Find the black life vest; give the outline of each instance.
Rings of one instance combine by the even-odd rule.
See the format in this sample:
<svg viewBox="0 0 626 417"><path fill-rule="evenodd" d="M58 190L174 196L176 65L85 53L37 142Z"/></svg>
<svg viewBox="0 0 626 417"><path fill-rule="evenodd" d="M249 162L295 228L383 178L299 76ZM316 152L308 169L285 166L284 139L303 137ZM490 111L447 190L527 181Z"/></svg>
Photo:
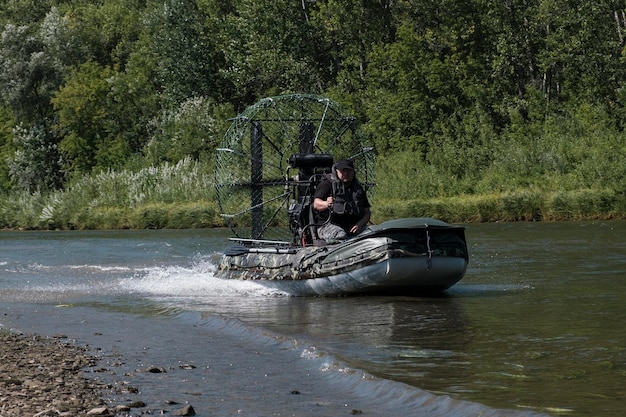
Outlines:
<svg viewBox="0 0 626 417"><path fill-rule="evenodd" d="M333 208L333 213L340 216L357 221L363 216L365 209L365 191L358 180L355 177L349 186L345 184L333 174L326 174L326 178L332 184L332 196L334 197Z"/></svg>

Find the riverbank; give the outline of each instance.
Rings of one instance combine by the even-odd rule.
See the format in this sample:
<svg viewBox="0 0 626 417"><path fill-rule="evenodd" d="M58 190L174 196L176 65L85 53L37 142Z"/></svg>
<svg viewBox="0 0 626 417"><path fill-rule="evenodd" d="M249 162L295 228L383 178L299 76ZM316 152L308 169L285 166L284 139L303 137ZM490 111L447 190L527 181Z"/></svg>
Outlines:
<svg viewBox="0 0 626 417"><path fill-rule="evenodd" d="M14 417L31 416L35 417L54 416L76 416L83 415L113 417L118 416L126 416L134 409L141 414L153 414L142 401L116 405L107 404L103 398L107 392L114 392L115 386L106 385L86 376L86 372L106 372L105 368L99 367L100 359L90 353L88 348L73 344L62 334L48 337L37 335L20 335L8 332L0 331L0 417ZM190 416L196 413L191 406L180 406L171 415L180 416ZM134 388L130 387L126 391L134 392Z"/></svg>
<svg viewBox="0 0 626 417"><path fill-rule="evenodd" d="M491 222L536 221L569 221L626 219L626 192L609 189L583 189L572 191L555 191L521 190L514 192L446 197L417 200L381 200L373 193L372 222L377 223L396 218L417 217L433 217L450 223L465 224ZM47 197L41 195L29 197L22 194L20 198L0 197L0 229L9 230L108 230L131 229L191 229L224 227L224 221L219 214L219 208L215 201L179 202L175 203L157 202L141 205L125 206L115 205L99 206L91 204L62 204L63 199L55 199L55 206L49 202ZM281 221L286 221L286 217L276 219L278 227Z"/></svg>
<svg viewBox="0 0 626 417"><path fill-rule="evenodd" d="M377 222L394 218L413 217L433 217L452 223L475 223L529 221L584 221L620 219L626 218L626 192L609 189L590 189L547 191L524 189L513 192L468 195L420 200L387 201L374 204L373 217Z"/></svg>
<svg viewBox="0 0 626 417"><path fill-rule="evenodd" d="M0 413L3 417L19 416L72 416L85 414L98 415L114 415L114 411L109 410L100 398L100 392L104 387L84 377L82 369L96 365L97 359L88 353L85 348L68 343L64 336L60 335L50 338L39 336L24 336L6 332L1 332L0 337Z"/></svg>

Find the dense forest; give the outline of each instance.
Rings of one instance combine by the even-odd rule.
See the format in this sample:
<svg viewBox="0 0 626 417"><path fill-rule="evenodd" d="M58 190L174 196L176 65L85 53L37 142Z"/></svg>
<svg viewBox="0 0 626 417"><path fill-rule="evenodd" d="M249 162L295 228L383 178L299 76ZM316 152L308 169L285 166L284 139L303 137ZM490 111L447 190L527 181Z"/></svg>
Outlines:
<svg viewBox="0 0 626 417"><path fill-rule="evenodd" d="M203 227L217 224L211 180L213 152L229 125L228 119L263 97L292 93L312 93L330 97L358 119L377 152L376 220L398 215L434 215L453 221L626 217L626 10L622 1L535 0L11 0L0 7L0 227L47 228L146 227Z"/></svg>

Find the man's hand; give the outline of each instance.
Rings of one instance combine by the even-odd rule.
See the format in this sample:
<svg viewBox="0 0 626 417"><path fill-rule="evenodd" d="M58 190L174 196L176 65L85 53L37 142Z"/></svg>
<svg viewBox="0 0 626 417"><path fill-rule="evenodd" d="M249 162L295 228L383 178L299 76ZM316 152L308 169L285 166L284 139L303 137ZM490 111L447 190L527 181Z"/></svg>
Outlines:
<svg viewBox="0 0 626 417"><path fill-rule="evenodd" d="M315 198L313 204L314 209L318 211L318 212L322 212L330 209L332 206L334 202L334 198L330 195L328 198L324 200L320 198Z"/></svg>

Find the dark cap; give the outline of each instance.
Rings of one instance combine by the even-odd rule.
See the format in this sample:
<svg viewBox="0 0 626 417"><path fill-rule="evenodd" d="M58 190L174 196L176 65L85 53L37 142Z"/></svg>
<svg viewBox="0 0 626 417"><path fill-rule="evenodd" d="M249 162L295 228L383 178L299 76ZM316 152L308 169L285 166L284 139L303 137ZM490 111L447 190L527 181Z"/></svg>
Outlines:
<svg viewBox="0 0 626 417"><path fill-rule="evenodd" d="M352 161L347 159L342 159L337 162L335 166L335 169L340 170L349 169L354 170L354 165Z"/></svg>

